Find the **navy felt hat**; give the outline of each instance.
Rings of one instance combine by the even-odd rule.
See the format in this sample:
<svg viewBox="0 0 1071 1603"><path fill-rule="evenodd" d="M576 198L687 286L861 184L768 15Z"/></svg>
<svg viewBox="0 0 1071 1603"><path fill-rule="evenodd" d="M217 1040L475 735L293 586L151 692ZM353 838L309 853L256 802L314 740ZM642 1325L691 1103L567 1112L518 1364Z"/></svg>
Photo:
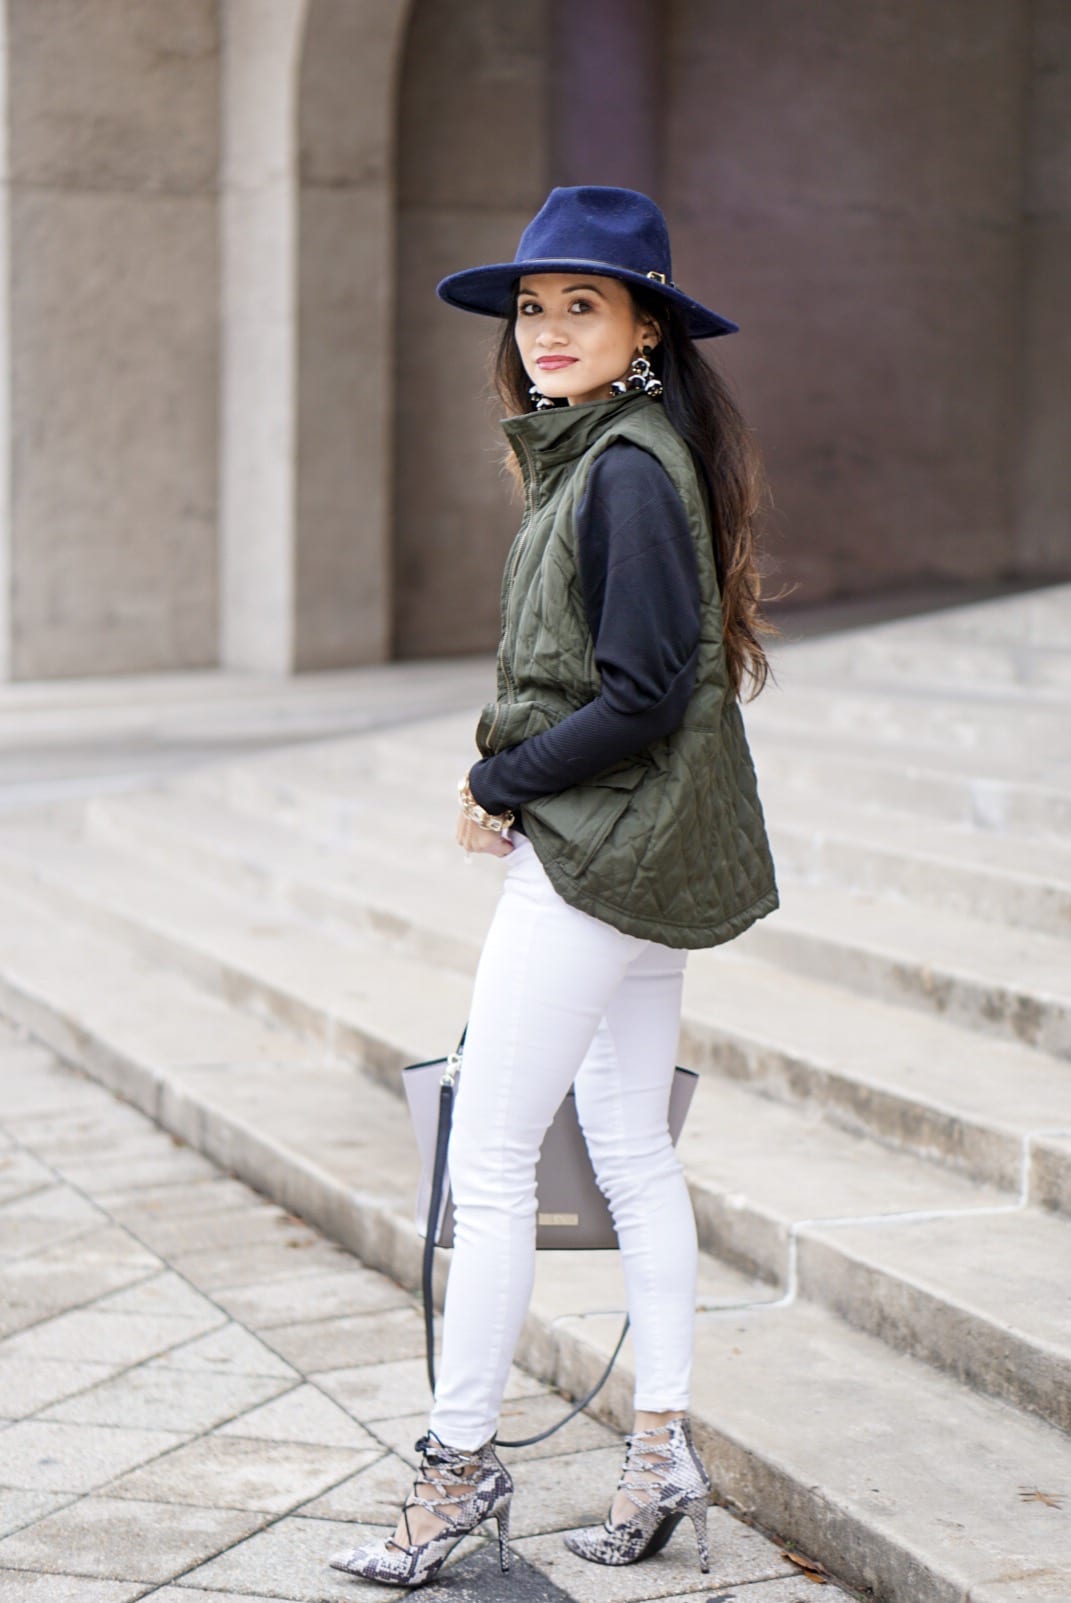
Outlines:
<svg viewBox="0 0 1071 1603"><path fill-rule="evenodd" d="M583 271L643 285L678 305L685 314L688 334L696 339L737 332L738 325L692 299L673 284L668 228L661 210L648 196L634 190L607 186L555 187L521 236L513 262L484 265L451 274L440 281L435 292L445 301L464 310L502 318L512 315L512 291L517 280L525 273Z"/></svg>

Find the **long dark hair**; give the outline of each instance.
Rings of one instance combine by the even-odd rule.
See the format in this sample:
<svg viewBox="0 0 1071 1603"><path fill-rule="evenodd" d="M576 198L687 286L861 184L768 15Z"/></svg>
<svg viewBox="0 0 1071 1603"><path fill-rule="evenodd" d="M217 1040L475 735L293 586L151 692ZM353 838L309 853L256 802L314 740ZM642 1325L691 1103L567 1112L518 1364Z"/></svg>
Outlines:
<svg viewBox="0 0 1071 1603"><path fill-rule="evenodd" d="M638 313L650 317L660 330L651 364L664 386L662 402L671 423L690 449L708 512L722 608L724 645L732 695L740 698L745 680L750 680L749 701L763 689L771 669L759 635L782 632L762 614L759 539L761 514L771 499L759 449L723 379L700 354L676 305L652 290L626 283ZM533 409L528 378L514 336L516 292L512 314L506 319L492 359L492 380L500 401L511 416ZM506 463L515 476L520 471L512 451L507 448Z"/></svg>

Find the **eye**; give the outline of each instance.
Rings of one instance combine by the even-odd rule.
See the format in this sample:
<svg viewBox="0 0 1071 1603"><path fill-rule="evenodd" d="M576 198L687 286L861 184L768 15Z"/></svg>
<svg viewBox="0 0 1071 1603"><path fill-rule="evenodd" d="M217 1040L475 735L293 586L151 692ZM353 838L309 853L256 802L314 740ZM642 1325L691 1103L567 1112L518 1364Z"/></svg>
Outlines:
<svg viewBox="0 0 1071 1603"><path fill-rule="evenodd" d="M539 306L537 302L533 301L529 301L521 304L518 309L518 314L523 316L534 310L538 310Z"/></svg>
<svg viewBox="0 0 1071 1603"><path fill-rule="evenodd" d="M577 307L581 307L584 311L588 311L592 310L592 303L583 298L578 298L570 305L570 311Z"/></svg>

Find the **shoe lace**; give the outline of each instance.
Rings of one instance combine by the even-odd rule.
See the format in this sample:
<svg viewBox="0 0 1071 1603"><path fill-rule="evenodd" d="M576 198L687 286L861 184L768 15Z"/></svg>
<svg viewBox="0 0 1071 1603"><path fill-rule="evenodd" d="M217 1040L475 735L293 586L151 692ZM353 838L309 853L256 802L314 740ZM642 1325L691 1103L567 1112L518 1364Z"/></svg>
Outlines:
<svg viewBox="0 0 1071 1603"><path fill-rule="evenodd" d="M414 1547L409 1519L409 1510L420 1506L440 1520L445 1531L458 1530L461 1521L440 1511L446 1505L462 1506L473 1494L477 1477L464 1473L470 1469L479 1469L482 1461L480 1450L468 1451L449 1447L430 1432L415 1442L416 1450L422 1454L420 1467L412 1488L403 1505L402 1514L409 1545L405 1549L390 1536L384 1544L405 1553ZM438 1496L421 1496L416 1489L422 1484L431 1486Z"/></svg>
<svg viewBox="0 0 1071 1603"><path fill-rule="evenodd" d="M656 1500L659 1486L665 1482L673 1462L673 1451L670 1432L664 1426L626 1436L626 1457L617 1490L626 1494L638 1512Z"/></svg>

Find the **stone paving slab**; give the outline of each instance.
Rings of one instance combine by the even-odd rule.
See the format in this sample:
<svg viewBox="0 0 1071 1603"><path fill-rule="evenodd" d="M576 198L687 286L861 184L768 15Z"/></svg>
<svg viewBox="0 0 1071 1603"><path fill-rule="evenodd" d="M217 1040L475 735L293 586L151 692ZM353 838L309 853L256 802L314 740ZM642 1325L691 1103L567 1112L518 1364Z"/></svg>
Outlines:
<svg viewBox="0 0 1071 1603"><path fill-rule="evenodd" d="M301 1310L311 1318L379 1311L411 1304L409 1295L381 1274L355 1266L345 1269L332 1269L309 1274L302 1279L300 1301ZM215 1299L231 1316L255 1330L263 1331L292 1321L296 1299L292 1275L281 1270L276 1278L218 1290Z"/></svg>
<svg viewBox="0 0 1071 1603"><path fill-rule="evenodd" d="M130 1364L155 1356L191 1336L225 1323L226 1317L222 1312L210 1321L170 1315L146 1315L100 1311L93 1307L86 1307L48 1319L9 1338L0 1348L0 1357L11 1355L38 1358L70 1358Z"/></svg>
<svg viewBox="0 0 1071 1603"><path fill-rule="evenodd" d="M292 1383L282 1377L189 1371L167 1367L154 1360L134 1370L125 1372L44 1410L40 1418L78 1424L203 1432L231 1420L289 1388Z"/></svg>
<svg viewBox="0 0 1071 1603"><path fill-rule="evenodd" d="M160 1272L145 1278L132 1286L99 1298L95 1305L102 1312L114 1314L139 1314L162 1316L188 1323L190 1339L198 1338L205 1328L219 1326L225 1317L213 1301L203 1295L178 1274L161 1266Z"/></svg>
<svg viewBox="0 0 1071 1603"><path fill-rule="evenodd" d="M368 1424L394 1418L410 1404L413 1398L422 1394L427 1385L425 1359L418 1357L314 1372L317 1385L356 1418ZM504 1396L510 1401L528 1395L543 1395L546 1389L541 1383L513 1366Z"/></svg>
<svg viewBox="0 0 1071 1603"><path fill-rule="evenodd" d="M216 1373L269 1376L297 1380L301 1373L262 1341L239 1325L229 1322L220 1328L180 1346L170 1349L158 1362L174 1369L205 1369Z"/></svg>
<svg viewBox="0 0 1071 1603"><path fill-rule="evenodd" d="M165 1581L239 1542L264 1523L264 1515L254 1512L147 1501L130 1501L104 1495L86 1496L0 1542L0 1566L119 1580Z"/></svg>
<svg viewBox="0 0 1071 1603"><path fill-rule="evenodd" d="M410 1358L424 1355L425 1343L422 1315L413 1304L371 1313L271 1326L259 1332L259 1339L281 1356L308 1373L346 1367L358 1355L365 1364L375 1364L390 1358Z"/></svg>
<svg viewBox="0 0 1071 1603"><path fill-rule="evenodd" d="M411 1295L246 1186L220 1174L106 1092L41 1052L30 1052L0 1020L0 1079L12 1053L19 1096L15 1113L0 1112L0 1239L28 1324L0 1339L0 1603L310 1603L385 1598L384 1588L330 1570L327 1557L391 1526L412 1479L414 1444L427 1422L422 1317ZM512 1575L500 1576L496 1544L484 1528L463 1542L438 1580L421 1591L428 1603L508 1598L517 1603L720 1597L733 1585L744 1603L796 1603L785 1561L765 1538L721 1509L710 1510L717 1559L709 1577L699 1573L690 1525L653 1561L617 1572L584 1565L561 1546L561 1530L604 1517L623 1458L619 1435L585 1415L549 1442L506 1453L517 1472ZM515 1367L501 1420L503 1436L537 1431L567 1410L563 1397ZM618 1293L598 1279L612 1306Z"/></svg>
<svg viewBox="0 0 1071 1603"><path fill-rule="evenodd" d="M32 1419L8 1424L0 1433L0 1484L16 1484L46 1490L89 1492L121 1473L180 1444L191 1432L104 1428L39 1419Z"/></svg>
<svg viewBox="0 0 1071 1603"><path fill-rule="evenodd" d="M145 1586L141 1583L93 1580L77 1575L58 1575L8 1570L0 1572L0 1603L129 1603L145 1595Z"/></svg>
<svg viewBox="0 0 1071 1603"><path fill-rule="evenodd" d="M363 1449L375 1445L375 1439L343 1409L328 1398L315 1384L305 1383L271 1402L250 1410L220 1427L218 1434L259 1439L268 1442L294 1442Z"/></svg>
<svg viewBox="0 0 1071 1603"><path fill-rule="evenodd" d="M37 1489L17 1489L10 1488L0 1490L0 1537L10 1534L54 1511L71 1500L71 1494ZM4 1593L0 1591L0 1599Z"/></svg>
<svg viewBox="0 0 1071 1603"><path fill-rule="evenodd" d="M360 1480L354 1472L382 1458L382 1449L377 1442L363 1449L257 1438L229 1438L213 1432L110 1484L110 1495L135 1499L278 1513L285 1513L345 1477Z"/></svg>
<svg viewBox="0 0 1071 1603"><path fill-rule="evenodd" d="M34 1414L53 1403L83 1391L110 1377L118 1366L111 1364L4 1356L0 1350L0 1416L14 1421Z"/></svg>
<svg viewBox="0 0 1071 1603"><path fill-rule="evenodd" d="M141 1188L135 1193L120 1191L100 1193L95 1199L96 1205L140 1237L143 1223L150 1225L161 1220L171 1220L197 1213L215 1214L229 1208L246 1209L252 1201L264 1201L244 1183L215 1171L211 1177L196 1181L187 1180Z"/></svg>

